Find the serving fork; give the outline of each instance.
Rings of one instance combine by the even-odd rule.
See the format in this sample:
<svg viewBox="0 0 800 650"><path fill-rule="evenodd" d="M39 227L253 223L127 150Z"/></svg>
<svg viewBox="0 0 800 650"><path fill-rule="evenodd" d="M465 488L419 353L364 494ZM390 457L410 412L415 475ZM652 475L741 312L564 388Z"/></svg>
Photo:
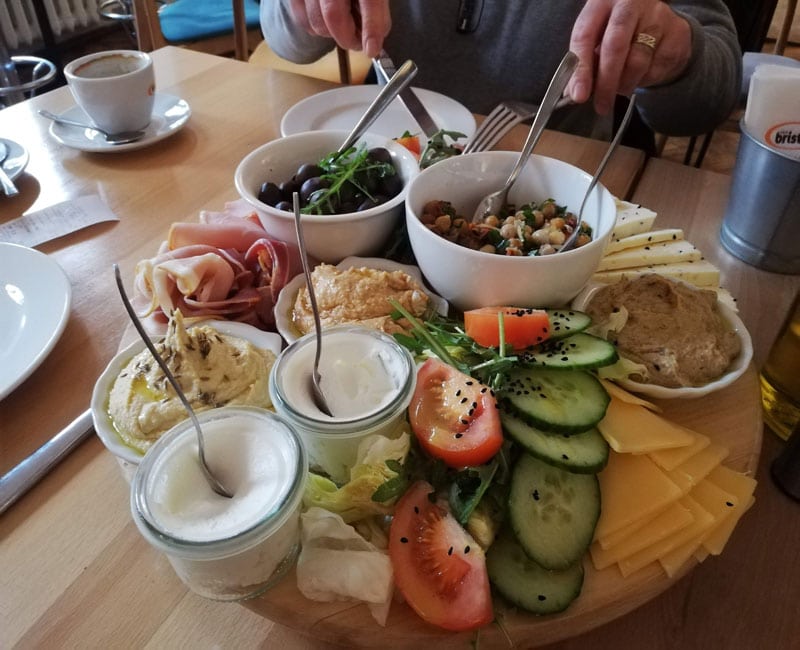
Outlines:
<svg viewBox="0 0 800 650"><path fill-rule="evenodd" d="M535 116L539 107L525 102L508 100L502 102L493 109L480 125L464 147L463 154L489 150L507 133L516 125ZM572 103L570 98L565 96L556 103L555 108L560 108Z"/></svg>

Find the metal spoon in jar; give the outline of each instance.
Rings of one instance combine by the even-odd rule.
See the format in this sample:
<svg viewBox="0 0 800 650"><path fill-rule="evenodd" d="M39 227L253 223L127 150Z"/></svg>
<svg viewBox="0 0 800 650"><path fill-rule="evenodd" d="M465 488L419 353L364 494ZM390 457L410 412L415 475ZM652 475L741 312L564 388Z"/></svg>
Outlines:
<svg viewBox="0 0 800 650"><path fill-rule="evenodd" d="M232 498L234 494L227 489L222 484L213 474L208 466L205 455L203 433L196 415L191 405L176 379L150 339L134 310L125 291L118 265L114 263L114 268L117 286L127 312L138 333L172 386L188 413L196 430L198 441L198 452L201 469L210 486L213 491L223 497Z"/></svg>
<svg viewBox="0 0 800 650"><path fill-rule="evenodd" d="M322 345L322 336L321 323L307 256L301 221L299 193L293 192L293 205L296 234L307 288L315 326L316 346L314 362L311 378L312 395L316 406L322 412L332 418L332 413L329 407L321 386L321 378L319 367Z"/></svg>
<svg viewBox="0 0 800 650"><path fill-rule="evenodd" d="M507 202L507 197L510 190L524 166L538 141L552 113L561 99L565 88L579 60L575 53L568 51L559 65L551 80L537 112L521 152L505 184L501 189L487 195L479 202L472 219L473 223L481 223L487 216L499 214L502 208Z"/></svg>
<svg viewBox="0 0 800 650"><path fill-rule="evenodd" d="M410 82L417 75L417 67L413 61L407 60L395 73L381 89L377 96L366 110L353 129L339 148L337 152L341 154L352 146L374 122L397 96Z"/></svg>
<svg viewBox="0 0 800 650"><path fill-rule="evenodd" d="M44 117L53 121L61 124L83 128L91 129L101 134L109 144L115 145L131 143L140 140L145 134L144 130L127 131L116 133L110 133L105 131L94 125L83 123L62 117L41 108L38 113Z"/></svg>
<svg viewBox="0 0 800 650"><path fill-rule="evenodd" d="M607 164L610 158L614 152L629 122L633 112L635 104L635 95L631 95L628 106L616 133L587 188L585 193L577 216L576 225L573 231L557 251L558 253L567 251L573 248L581 231L580 227L583 213L585 207L589 196L595 187Z"/></svg>

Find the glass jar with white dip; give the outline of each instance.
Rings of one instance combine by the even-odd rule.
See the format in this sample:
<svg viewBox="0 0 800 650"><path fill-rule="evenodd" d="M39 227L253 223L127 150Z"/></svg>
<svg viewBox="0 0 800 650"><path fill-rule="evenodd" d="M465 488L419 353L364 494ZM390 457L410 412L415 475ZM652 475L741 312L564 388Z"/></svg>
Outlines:
<svg viewBox="0 0 800 650"><path fill-rule="evenodd" d="M144 457L133 478L131 497L132 516L141 533L152 546L165 553L180 579L195 593L214 600L238 600L256 596L275 584L293 564L299 551L299 516L308 463L303 443L295 430L275 413L253 407L224 407L197 413L203 432L206 458L213 472L234 496L228 499L213 492L200 468L196 431L190 419L182 422L163 435Z"/></svg>
<svg viewBox="0 0 800 650"><path fill-rule="evenodd" d="M389 435L396 430L412 397L416 383L416 367L411 354L392 337L382 332L359 326L338 326L323 330L320 369L322 389L333 417L328 416L316 406L311 390L311 375L317 342L313 332L295 341L282 352L273 366L270 379L270 393L275 410L297 429L307 449L311 467L325 472L335 481L343 483L349 480L349 470L355 463L360 442L368 436L375 434Z"/></svg>

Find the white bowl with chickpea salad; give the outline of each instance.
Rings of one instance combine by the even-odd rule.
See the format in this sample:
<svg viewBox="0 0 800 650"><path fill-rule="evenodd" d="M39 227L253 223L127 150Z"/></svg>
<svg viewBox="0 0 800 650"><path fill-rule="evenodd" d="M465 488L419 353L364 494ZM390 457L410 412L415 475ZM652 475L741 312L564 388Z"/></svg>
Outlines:
<svg viewBox="0 0 800 650"><path fill-rule="evenodd" d="M514 206L509 212L478 227L468 225L480 199L503 186L518 156L516 152L491 151L452 157L422 171L409 185L406 201L406 220L410 242L418 264L429 284L456 308L464 310L488 306L551 307L564 306L581 291L599 264L616 218L616 208L612 195L599 182L587 201L582 220L588 228L578 247L562 253L556 252L576 221L575 217L591 179L590 174L563 161L533 154L526 164L509 194L509 203ZM433 203L441 201L449 202L449 206Z"/></svg>

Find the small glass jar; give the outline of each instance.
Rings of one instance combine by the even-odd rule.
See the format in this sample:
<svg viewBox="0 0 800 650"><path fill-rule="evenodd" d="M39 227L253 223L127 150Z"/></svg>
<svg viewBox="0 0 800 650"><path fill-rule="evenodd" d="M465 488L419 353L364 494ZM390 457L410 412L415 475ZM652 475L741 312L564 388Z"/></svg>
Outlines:
<svg viewBox="0 0 800 650"><path fill-rule="evenodd" d="M349 471L356 461L359 443L366 437L373 434L390 435L404 416L416 385L416 367L412 355L392 337L382 332L359 326L338 326L323 330L320 370L323 393L334 417L326 415L315 404L311 390L311 375L316 347L315 333L310 333L295 341L283 351L272 368L270 380L270 394L276 411L297 429L306 447L312 469L322 470L338 483L349 481Z"/></svg>
<svg viewBox="0 0 800 650"><path fill-rule="evenodd" d="M206 458L213 473L234 496L229 499L213 492L200 468L196 432L190 419L182 422L163 435L144 457L133 478L131 497L132 516L141 533L152 546L165 553L180 579L195 593L214 600L238 600L256 596L275 584L293 564L299 551L299 515L308 462L302 441L293 428L272 412L253 407L222 407L197 414L203 431Z"/></svg>

